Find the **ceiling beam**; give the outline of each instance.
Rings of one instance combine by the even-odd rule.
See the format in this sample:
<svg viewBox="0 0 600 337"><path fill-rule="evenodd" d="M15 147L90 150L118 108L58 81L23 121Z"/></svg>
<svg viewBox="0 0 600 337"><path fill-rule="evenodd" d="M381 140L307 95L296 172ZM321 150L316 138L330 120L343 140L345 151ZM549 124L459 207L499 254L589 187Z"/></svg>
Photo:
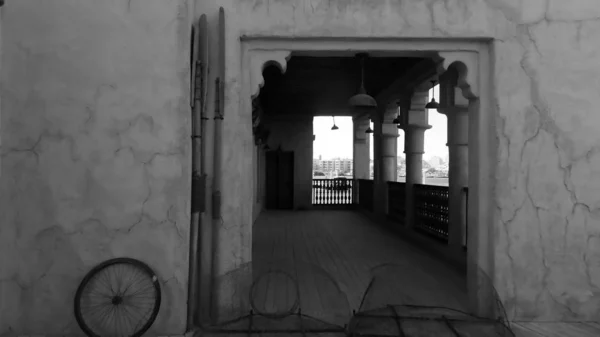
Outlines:
<svg viewBox="0 0 600 337"><path fill-rule="evenodd" d="M432 59L424 59L408 70L404 74L385 89L380 92L375 98L379 102L385 102L394 99L405 90L410 88L412 86L418 85L437 74L437 65Z"/></svg>

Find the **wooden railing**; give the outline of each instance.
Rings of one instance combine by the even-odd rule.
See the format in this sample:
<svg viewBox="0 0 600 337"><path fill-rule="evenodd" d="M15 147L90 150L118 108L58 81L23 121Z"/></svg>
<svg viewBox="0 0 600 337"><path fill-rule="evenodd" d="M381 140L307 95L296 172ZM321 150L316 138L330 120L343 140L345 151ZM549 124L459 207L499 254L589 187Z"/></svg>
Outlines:
<svg viewBox="0 0 600 337"><path fill-rule="evenodd" d="M389 218L402 225L404 225L406 220L406 187L405 183L399 182L388 182L388 214Z"/></svg>
<svg viewBox="0 0 600 337"><path fill-rule="evenodd" d="M341 205L353 205L353 179L312 179L312 205L319 205L332 206Z"/></svg>
<svg viewBox="0 0 600 337"><path fill-rule="evenodd" d="M448 228L449 220L448 216L449 202L449 190L447 186L438 186L415 184L413 187L415 211L415 229L425 232L447 242L448 238Z"/></svg>
<svg viewBox="0 0 600 337"><path fill-rule="evenodd" d="M373 202L374 184L373 180L362 179L358 179L358 203L360 207L368 210L372 212L373 210Z"/></svg>

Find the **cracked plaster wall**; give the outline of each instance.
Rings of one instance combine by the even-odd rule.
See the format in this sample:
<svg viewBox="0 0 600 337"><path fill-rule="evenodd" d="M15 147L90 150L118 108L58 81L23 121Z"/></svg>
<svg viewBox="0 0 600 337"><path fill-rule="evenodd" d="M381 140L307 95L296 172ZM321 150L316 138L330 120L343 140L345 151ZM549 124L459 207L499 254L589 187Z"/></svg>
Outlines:
<svg viewBox="0 0 600 337"><path fill-rule="evenodd" d="M96 263L112 256L128 255L148 261L163 280L164 300L156 329L175 334L183 329L186 291L189 194L189 120L187 78L187 49L186 1L130 1L54 0L24 0L8 2L2 10L1 168L0 191L0 259L1 334L12 329L23 333L75 331L70 304L79 279ZM240 34L306 36L493 37L494 82L498 144L495 236L496 285L512 318L547 320L597 320L600 315L600 228L598 184L593 178L600 170L600 127L593 109L600 86L599 52L600 8L594 0L461 0L352 1L348 0L200 0L198 11L208 13L211 29L215 32L217 6L225 6L227 17L226 117L224 122L223 229L219 234L218 269L221 274L248 260L251 244L252 203L239 202L252 199L252 160L249 155L252 148L249 112L239 111Z"/></svg>
<svg viewBox="0 0 600 337"><path fill-rule="evenodd" d="M599 180L594 178L600 171L600 117L594 112L600 85L600 40L600 7L595 0L370 0L203 0L198 11L208 14L210 27L215 31L218 6L225 7L227 18L227 91L224 150L228 165L224 165L224 191L233 190L244 200L252 200L252 149L249 111L238 111L241 73L239 35L293 36L396 37L487 37L492 38L493 75L497 128L495 139L498 147L495 200L497 206L494 224L495 282L512 318L544 320L600 320L600 207ZM219 235L224 248L218 254L220 274L250 259L252 206L224 193L223 208L239 212L223 215L228 228Z"/></svg>
<svg viewBox="0 0 600 337"><path fill-rule="evenodd" d="M7 2L2 11L1 135L0 224L0 335L22 334L81 335L73 314L73 297L79 282L94 265L111 257L126 256L140 259L152 266L162 283L162 307L150 335L184 333L187 297L190 180L189 38L191 20L189 0L134 0L20 0Z"/></svg>

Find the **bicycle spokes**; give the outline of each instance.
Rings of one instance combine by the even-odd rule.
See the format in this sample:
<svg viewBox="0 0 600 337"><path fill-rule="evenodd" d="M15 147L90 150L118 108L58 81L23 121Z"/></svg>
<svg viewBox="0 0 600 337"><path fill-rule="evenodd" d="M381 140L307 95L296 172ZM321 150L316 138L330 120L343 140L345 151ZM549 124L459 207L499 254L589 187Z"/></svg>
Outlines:
<svg viewBox="0 0 600 337"><path fill-rule="evenodd" d="M149 327L149 322L153 321L157 311L157 305L160 301L160 295L157 289L156 276L137 265L132 263L115 263L95 271L83 286L79 299L79 313L83 322L87 329L97 336L138 336Z"/></svg>

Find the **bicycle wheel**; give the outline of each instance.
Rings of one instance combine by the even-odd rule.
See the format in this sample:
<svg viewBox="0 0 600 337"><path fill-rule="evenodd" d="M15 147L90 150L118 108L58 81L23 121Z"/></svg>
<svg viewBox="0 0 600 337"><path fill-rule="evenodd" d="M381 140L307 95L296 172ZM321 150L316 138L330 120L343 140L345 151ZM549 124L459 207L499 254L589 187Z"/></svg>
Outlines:
<svg viewBox="0 0 600 337"><path fill-rule="evenodd" d="M119 337L123 336L132 337L139 337L148 330L153 323L159 311L161 300L161 291L157 276L148 265L140 261L129 258L116 258L104 262L96 266L85 276L78 288L75 297L74 309L76 319L81 329L90 337Z"/></svg>

